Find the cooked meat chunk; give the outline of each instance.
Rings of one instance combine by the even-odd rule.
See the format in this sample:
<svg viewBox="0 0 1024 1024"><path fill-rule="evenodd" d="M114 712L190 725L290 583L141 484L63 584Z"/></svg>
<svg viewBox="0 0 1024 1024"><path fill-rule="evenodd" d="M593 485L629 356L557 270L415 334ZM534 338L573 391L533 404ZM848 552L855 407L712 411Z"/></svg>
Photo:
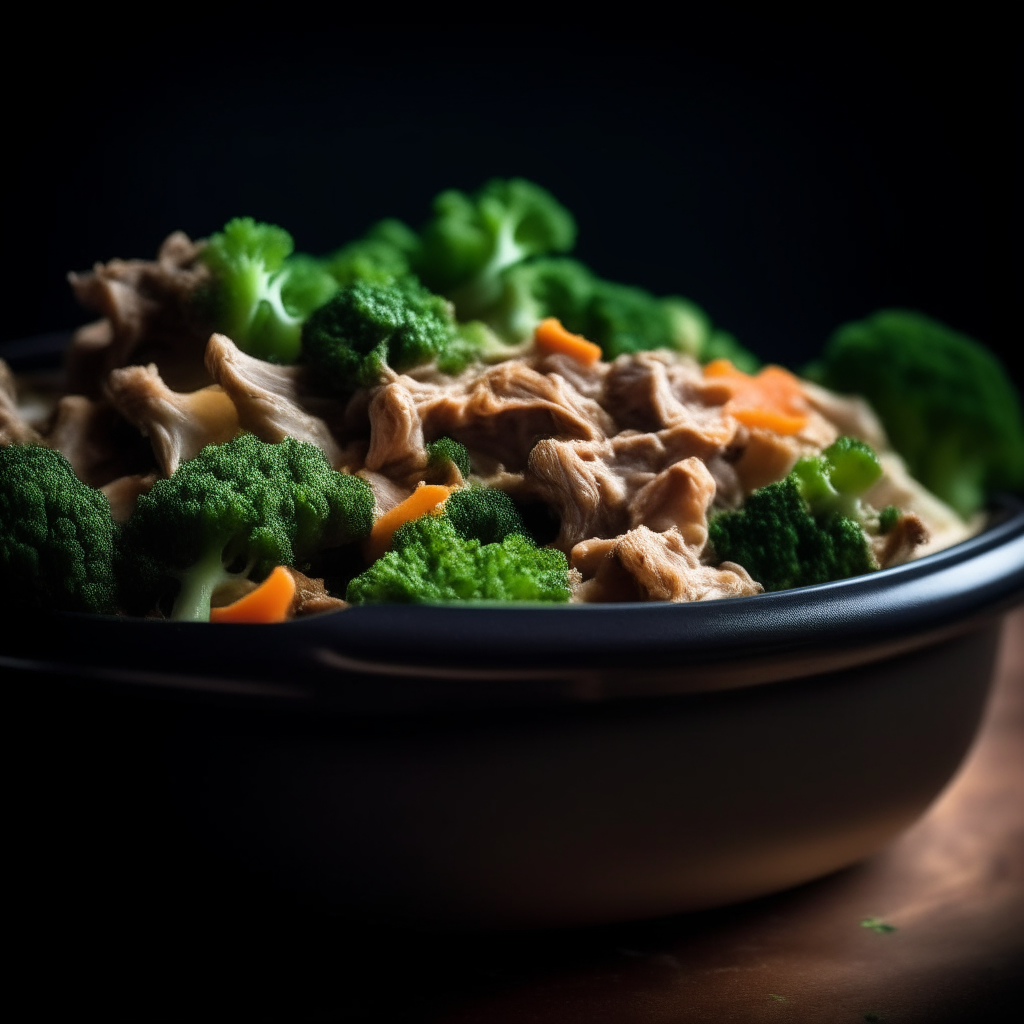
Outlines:
<svg viewBox="0 0 1024 1024"><path fill-rule="evenodd" d="M91 272L68 275L76 299L105 318L98 323L90 324L76 332L68 358L69 388L94 396L99 393L103 377L112 369L141 361L157 363L163 377L174 389L189 390L210 383L203 366L202 354L209 328L192 297L209 278L209 271L198 258L202 246L178 231L164 241L155 261L113 259L105 264L96 264Z"/></svg>
<svg viewBox="0 0 1024 1024"><path fill-rule="evenodd" d="M272 364L245 354L226 336L214 333L209 339L206 351L206 364L211 376L225 391L234 405L241 427L269 443L277 443L288 437L318 445L333 466L340 467L346 460L327 423L304 406L307 401L302 384L306 372L303 367Z"/></svg>
<svg viewBox="0 0 1024 1024"><path fill-rule="evenodd" d="M871 539L873 552L880 568L886 568L904 563L914 557L916 550L927 544L929 537L928 530L918 515L911 513L902 515L889 532Z"/></svg>
<svg viewBox="0 0 1024 1024"><path fill-rule="evenodd" d="M239 419L232 401L221 387L214 385L189 393L180 393L170 390L162 380L156 366L151 364L147 367L131 366L113 370L108 377L106 393L111 403L151 441L155 458L164 476L172 475L180 463L197 455L206 445L225 443L239 432Z"/></svg>
<svg viewBox="0 0 1024 1024"><path fill-rule="evenodd" d="M91 486L101 487L123 476L149 472L154 462L149 444L129 421L106 400L95 401L82 395L67 395L59 400L43 442L65 455L79 479Z"/></svg>
<svg viewBox="0 0 1024 1024"><path fill-rule="evenodd" d="M702 460L694 456L671 465L638 491L630 503L630 524L633 529L642 525L658 533L673 529L678 531L686 543L700 552L707 541L707 511L714 499L716 488L715 480Z"/></svg>
<svg viewBox="0 0 1024 1024"><path fill-rule="evenodd" d="M716 568L701 563L698 549L691 545L674 529L661 533L640 526L613 540L588 541L574 547L570 563L583 574L585 581L576 591L574 600L584 602L602 602L628 600L668 601L679 602L743 596L761 593L762 589L741 566L726 561Z"/></svg>
<svg viewBox="0 0 1024 1024"><path fill-rule="evenodd" d="M701 459L720 450L719 438L730 436L720 422L711 424L710 437L695 433L691 423L679 424L653 434L626 430L612 438L592 442L549 439L540 441L531 452L526 478L533 494L553 507L561 519L561 529L554 545L567 553L582 540L597 537L614 537L637 525L641 507L657 508L659 517L675 517L674 525L681 526L695 504L707 501L693 522L706 531L706 509L714 497L716 483ZM685 467L652 488L633 512L639 493L677 463ZM680 500L684 488L699 496L695 502L688 498L671 511L666 503L673 492Z"/></svg>
<svg viewBox="0 0 1024 1024"><path fill-rule="evenodd" d="M611 365L601 360L586 365L566 354L541 352L536 355L532 364L534 369L541 374L558 374L570 383L574 389L586 398L591 399L600 403L605 390L605 382Z"/></svg>
<svg viewBox="0 0 1024 1024"><path fill-rule="evenodd" d="M575 438L586 441L596 441L615 432L615 423L594 400L583 396L564 378L552 373L540 374L524 360L511 360L487 368L474 377L456 379L448 389L435 386L428 391L423 383L410 388L426 440L449 436L465 445L473 453L483 451L512 472L523 469L531 450L539 439L552 437Z"/></svg>
<svg viewBox="0 0 1024 1024"><path fill-rule="evenodd" d="M402 383L395 381L375 389L368 410L370 425L370 447L366 457L366 468L399 479L420 473L427 467L428 458L424 439L423 426L414 398Z"/></svg>
<svg viewBox="0 0 1024 1024"><path fill-rule="evenodd" d="M294 568L286 567L296 584L295 593L289 612L289 617L298 617L343 609L349 607L346 601L331 596L327 591L323 579L311 579Z"/></svg>
<svg viewBox="0 0 1024 1024"><path fill-rule="evenodd" d="M14 444L37 443L40 439L39 434L22 417L18 409L16 388L14 378L6 362L0 358L0 445Z"/></svg>
<svg viewBox="0 0 1024 1024"><path fill-rule="evenodd" d="M125 523L134 511L139 495L148 493L157 479L156 472L146 474L133 474L120 477L100 488L109 501L113 518L116 522Z"/></svg>
<svg viewBox="0 0 1024 1024"><path fill-rule="evenodd" d="M677 357L672 353L656 351L619 356L611 365L605 379L603 405L622 427L653 431L684 421L721 422L720 408L728 398L728 392L717 383L705 381L698 364L688 357Z"/></svg>

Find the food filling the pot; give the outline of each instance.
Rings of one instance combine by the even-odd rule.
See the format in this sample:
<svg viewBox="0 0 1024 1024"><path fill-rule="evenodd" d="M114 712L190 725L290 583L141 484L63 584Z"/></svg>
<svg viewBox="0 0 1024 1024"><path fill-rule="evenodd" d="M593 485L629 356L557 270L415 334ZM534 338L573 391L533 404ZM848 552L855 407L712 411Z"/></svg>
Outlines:
<svg viewBox="0 0 1024 1024"><path fill-rule="evenodd" d="M153 261L115 260L69 278L78 300L101 318L75 332L61 372L15 375L0 359L0 591L7 610L63 610L223 622L272 622L368 602L570 602L699 601L818 584L893 566L962 541L983 526L986 495L1024 485L1024 434L1017 395L994 356L979 344L918 313L890 310L838 329L818 361L798 374L760 361L690 302L603 280L565 254L576 239L574 219L548 192L524 180L493 181L474 194L443 192L422 231L389 219L324 259L296 254L287 231L241 217L205 241L171 234Z"/></svg>

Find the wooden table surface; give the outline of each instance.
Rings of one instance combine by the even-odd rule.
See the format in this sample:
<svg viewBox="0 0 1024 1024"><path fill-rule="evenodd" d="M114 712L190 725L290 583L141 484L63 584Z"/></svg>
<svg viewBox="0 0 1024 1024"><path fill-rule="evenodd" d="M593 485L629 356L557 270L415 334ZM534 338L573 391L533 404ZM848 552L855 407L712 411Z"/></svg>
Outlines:
<svg viewBox="0 0 1024 1024"><path fill-rule="evenodd" d="M1024 614L1022 609L1008 619L998 678L980 737L956 778L923 819L884 851L854 868L788 892L732 908L634 924L551 932L461 935L376 930L344 921L201 919L120 923L121 939L104 946L94 933L97 919L61 920L58 915L41 922L40 950L62 970L44 974L50 986L86 948L94 954L78 979L77 1003L116 1007L152 1019L146 1008L176 1006L233 1019L442 1022L446 1024L676 1024L680 1022L917 1022L993 1020L992 1007L1010 998L1019 1010L1024 972Z"/></svg>

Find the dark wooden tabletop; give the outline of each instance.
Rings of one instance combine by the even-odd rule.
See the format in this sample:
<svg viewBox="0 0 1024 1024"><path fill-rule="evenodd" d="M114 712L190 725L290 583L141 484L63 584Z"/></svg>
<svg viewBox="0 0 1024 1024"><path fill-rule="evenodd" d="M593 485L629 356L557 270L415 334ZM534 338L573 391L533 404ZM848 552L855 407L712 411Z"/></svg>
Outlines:
<svg viewBox="0 0 1024 1024"><path fill-rule="evenodd" d="M998 677L982 731L961 771L924 818L889 847L860 865L795 890L739 906L647 922L564 931L473 935L402 932L334 920L189 918L175 922L122 923L118 941L96 939L103 912L73 921L55 915L41 923L38 951L62 970L44 973L50 986L88 948L93 954L73 993L79 1006L99 1002L151 1016L146 1008L206 1008L206 1012L257 1019L442 1022L446 1024L676 1024L680 1022L892 1022L986 1021L1005 999L1018 1004L1024 972L1024 613L1023 609L1009 617Z"/></svg>
<svg viewBox="0 0 1024 1024"><path fill-rule="evenodd" d="M1024 610L1008 618L999 673L982 732L960 773L923 819L888 848L861 865L790 892L739 907L642 924L537 937L493 938L476 947L463 975L452 963L434 993L433 1019L455 1024L644 1022L648 1024L692 1021L799 1022L985 1020L982 1011L1014 993L1019 970L1024 977Z"/></svg>

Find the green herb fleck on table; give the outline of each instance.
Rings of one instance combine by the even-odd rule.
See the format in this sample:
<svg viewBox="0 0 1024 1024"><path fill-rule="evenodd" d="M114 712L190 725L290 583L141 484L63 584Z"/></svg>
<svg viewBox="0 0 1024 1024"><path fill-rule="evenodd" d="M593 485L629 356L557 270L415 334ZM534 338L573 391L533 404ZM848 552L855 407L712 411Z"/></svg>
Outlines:
<svg viewBox="0 0 1024 1024"><path fill-rule="evenodd" d="M860 927L871 930L879 934L884 934L894 932L896 927L876 917L867 917L860 921Z"/></svg>
<svg viewBox="0 0 1024 1024"><path fill-rule="evenodd" d="M787 1001L786 997L781 995L769 993L769 998L778 1002L785 1002Z"/></svg>

